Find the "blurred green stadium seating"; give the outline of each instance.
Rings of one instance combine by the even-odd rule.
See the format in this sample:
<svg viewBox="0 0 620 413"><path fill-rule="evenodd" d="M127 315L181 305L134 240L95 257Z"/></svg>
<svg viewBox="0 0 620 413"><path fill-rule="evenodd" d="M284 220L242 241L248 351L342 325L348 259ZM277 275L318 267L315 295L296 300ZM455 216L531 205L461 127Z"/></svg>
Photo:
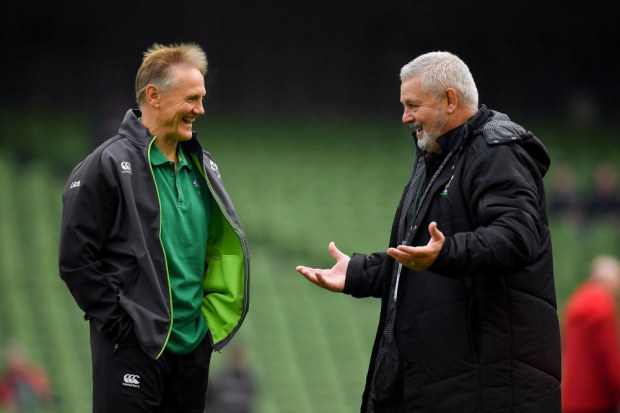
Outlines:
<svg viewBox="0 0 620 413"><path fill-rule="evenodd" d="M358 412L380 304L374 299L359 300L320 290L295 273L296 264L326 267L333 265L326 246L333 240L344 253L368 253L386 248L394 210L410 171L413 148L409 133L396 120L352 119L251 118L245 119L209 116L197 124L202 144L213 153L248 235L252 259L251 310L235 342L243 345L249 352L252 370L257 376L260 389L257 402L258 413L313 412ZM58 396L58 413L82 413L90 411L90 356L87 324L57 273L58 230L61 210L61 193L71 165L86 155L87 148L62 160L41 155L23 162L19 152L5 142L0 148L0 347L13 338L24 345L31 356L50 373ZM557 293L560 306L587 273L589 261L597 253L620 255L617 230L601 221L586 231L556 218L552 221ZM580 132L544 126L536 134L548 143L554 161L571 162L584 177L597 159L593 154L576 151ZM63 143L83 139L83 129L78 134L65 127ZM224 365L222 354L213 355L212 378ZM620 157L617 148L606 153L617 162ZM609 142L616 136L601 134Z"/></svg>

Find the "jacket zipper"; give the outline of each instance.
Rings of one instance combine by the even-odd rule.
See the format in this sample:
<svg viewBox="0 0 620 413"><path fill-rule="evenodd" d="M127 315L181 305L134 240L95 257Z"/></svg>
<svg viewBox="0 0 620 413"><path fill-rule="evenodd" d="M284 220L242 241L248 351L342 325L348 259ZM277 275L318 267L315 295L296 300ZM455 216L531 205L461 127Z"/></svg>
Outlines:
<svg viewBox="0 0 620 413"><path fill-rule="evenodd" d="M153 181L155 185L158 201L160 214L159 231L159 242L161 246L164 258L164 261L166 269L166 276L168 287L169 296L170 304L170 323L165 342L161 350L155 359L158 359L163 353L164 349L165 349L171 333L172 332L173 318L173 312L172 297L169 274L166 252L161 239L161 228L162 224L161 221L162 217L161 210L161 202L158 189L157 184L151 162L150 151L156 137L154 137L151 141L148 146L147 155L149 167Z"/></svg>
<svg viewBox="0 0 620 413"><path fill-rule="evenodd" d="M446 157L438 169L434 174L425 189L423 194L421 198L417 195L415 201L417 205L422 205L423 202L435 181L452 155L451 151ZM393 299L395 301L397 300L397 296L402 268L402 264L398 262L397 271L397 276L395 284L395 289ZM417 227L415 223L419 209L414 206L414 215L412 218L412 225L411 230L416 231ZM407 245L408 234L406 232L405 237L402 242L402 245ZM415 237L415 232L410 234L411 238ZM421 185L424 185L425 178L423 178ZM422 158L418 158L418 163Z"/></svg>

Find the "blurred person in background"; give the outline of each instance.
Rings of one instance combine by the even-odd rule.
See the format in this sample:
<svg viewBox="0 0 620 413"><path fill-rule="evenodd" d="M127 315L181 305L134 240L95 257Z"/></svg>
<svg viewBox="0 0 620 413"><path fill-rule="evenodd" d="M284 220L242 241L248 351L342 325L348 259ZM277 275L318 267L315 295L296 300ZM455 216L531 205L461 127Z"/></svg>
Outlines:
<svg viewBox="0 0 620 413"><path fill-rule="evenodd" d="M549 192L549 214L568 221L577 227L581 227L584 222L584 203L581 195L578 190L574 170L568 165L559 165L554 168L550 177Z"/></svg>
<svg viewBox="0 0 620 413"><path fill-rule="evenodd" d="M417 57L401 69L401 102L404 108L402 122L411 127L416 147L413 170L396 212L388 250L369 255L355 254L351 257L340 252L332 242L328 248L337 263L330 269L296 268L310 281L324 288L358 297L382 298L380 320L371 358L361 409L362 413L383 412L473 412L560 412L560 338L552 264L551 238L548 227L543 178L551 164L547 150L535 136L503 114L478 105L478 92L469 68L460 58L448 52L433 52Z"/></svg>
<svg viewBox="0 0 620 413"><path fill-rule="evenodd" d="M587 204L587 210L590 218L595 218L611 219L615 224L620 224L620 193L617 184L617 173L613 165L607 162L602 162L596 166L594 173L593 181L591 186Z"/></svg>
<svg viewBox="0 0 620 413"><path fill-rule="evenodd" d="M256 381L249 367L249 363L247 351L241 345L235 345L225 350L226 364L223 370L213 378L209 386L209 390L207 394L207 412L222 413L252 413L255 399L257 386Z"/></svg>
<svg viewBox="0 0 620 413"><path fill-rule="evenodd" d="M249 255L245 235L232 203L224 188L218 167L209 153L203 150L192 127L197 117L203 115L204 79L208 63L204 52L197 44L178 44L167 46L155 44L145 54L137 74L135 91L139 109L128 110L117 135L103 143L74 168L64 189L59 261L60 274L90 324L93 380L93 412L200 412L204 410L212 350L221 350L239 329L248 311Z"/></svg>
<svg viewBox="0 0 620 413"><path fill-rule="evenodd" d="M47 373L41 368L28 359L23 348L16 343L10 343L5 348L3 373L0 376L0 406L6 408L10 411L23 412L37 411L39 408L52 406L53 402L52 386Z"/></svg>
<svg viewBox="0 0 620 413"><path fill-rule="evenodd" d="M564 413L613 413L620 412L620 343L618 339L618 322L616 301L620 287L620 263L616 258L609 256L598 256L592 261L589 279L577 288L565 305L562 333L563 356L562 404Z"/></svg>

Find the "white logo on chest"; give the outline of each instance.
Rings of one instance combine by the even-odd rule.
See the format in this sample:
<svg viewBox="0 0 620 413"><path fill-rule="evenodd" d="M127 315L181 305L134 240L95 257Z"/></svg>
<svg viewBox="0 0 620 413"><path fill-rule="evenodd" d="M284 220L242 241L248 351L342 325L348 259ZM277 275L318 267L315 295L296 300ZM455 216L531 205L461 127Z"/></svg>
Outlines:
<svg viewBox="0 0 620 413"><path fill-rule="evenodd" d="M135 374L125 374L123 378L123 382L122 385L128 387L136 388L140 388L140 385L139 387L140 381L137 379L140 379L140 376Z"/></svg>
<svg viewBox="0 0 620 413"><path fill-rule="evenodd" d="M121 165L121 172L123 173L127 173L131 174L132 172L131 165L129 162L123 161L125 162L121 162L120 167Z"/></svg>
<svg viewBox="0 0 620 413"><path fill-rule="evenodd" d="M219 172L219 169L216 163L212 160L210 160L210 165L212 170L213 170L217 177L221 179L221 176Z"/></svg>

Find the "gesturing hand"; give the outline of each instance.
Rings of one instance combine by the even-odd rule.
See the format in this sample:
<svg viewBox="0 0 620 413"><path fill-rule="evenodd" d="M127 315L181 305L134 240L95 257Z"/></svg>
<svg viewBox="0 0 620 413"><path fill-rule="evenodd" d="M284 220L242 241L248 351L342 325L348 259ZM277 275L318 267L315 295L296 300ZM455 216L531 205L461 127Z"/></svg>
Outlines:
<svg viewBox="0 0 620 413"><path fill-rule="evenodd" d="M445 239L444 235L437 228L437 223L432 221L429 227L429 231L431 238L426 246L413 247L411 246L400 245L396 248L389 248L387 252L391 256L406 267L418 271L423 271L429 268L435 261L444 243Z"/></svg>
<svg viewBox="0 0 620 413"><path fill-rule="evenodd" d="M333 241L329 245L329 251L336 261L336 264L330 269L318 269L302 266L295 267L302 275L307 279L317 285L328 290L336 292L342 292L344 288L347 267L350 260L350 257L338 250Z"/></svg>

